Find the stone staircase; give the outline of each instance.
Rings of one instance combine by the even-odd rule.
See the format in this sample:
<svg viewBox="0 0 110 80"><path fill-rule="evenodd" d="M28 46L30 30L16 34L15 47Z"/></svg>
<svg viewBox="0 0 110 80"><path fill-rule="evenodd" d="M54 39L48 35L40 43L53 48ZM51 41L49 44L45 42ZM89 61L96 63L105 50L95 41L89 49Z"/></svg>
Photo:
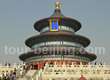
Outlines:
<svg viewBox="0 0 110 80"><path fill-rule="evenodd" d="M22 75L24 76L17 78L19 79L14 79L17 80L32 80L33 77L33 80L35 80L35 76L38 72L38 70L30 70L26 73L24 74L26 75Z"/></svg>
<svg viewBox="0 0 110 80"><path fill-rule="evenodd" d="M23 70L23 75L20 74L20 70L19 68L16 72L16 77L14 77L14 80L18 80L19 78L23 78L24 75L25 77L26 72L25 74L25 70Z"/></svg>

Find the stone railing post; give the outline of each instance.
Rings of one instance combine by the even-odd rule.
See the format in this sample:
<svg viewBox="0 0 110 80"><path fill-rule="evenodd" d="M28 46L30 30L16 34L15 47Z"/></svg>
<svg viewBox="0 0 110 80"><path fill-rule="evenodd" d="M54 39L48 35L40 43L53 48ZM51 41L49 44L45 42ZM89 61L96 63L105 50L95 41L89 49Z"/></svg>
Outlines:
<svg viewBox="0 0 110 80"><path fill-rule="evenodd" d="M36 80L38 80L38 75L36 75Z"/></svg>

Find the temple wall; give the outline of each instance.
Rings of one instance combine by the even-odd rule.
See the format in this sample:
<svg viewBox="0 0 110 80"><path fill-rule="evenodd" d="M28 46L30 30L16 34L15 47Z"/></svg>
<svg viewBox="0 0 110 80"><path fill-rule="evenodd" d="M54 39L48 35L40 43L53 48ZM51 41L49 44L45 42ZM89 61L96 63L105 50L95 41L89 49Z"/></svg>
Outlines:
<svg viewBox="0 0 110 80"><path fill-rule="evenodd" d="M77 61L67 60L44 60L42 61L38 61L27 63L27 64L29 67L32 63L33 67L33 71L35 68L34 66L38 65L38 68L37 69L39 70L44 67L44 63L48 62L49 65L51 62L52 62L54 65L56 61L56 64L63 64L64 61L66 65L67 64L71 65L72 63L72 62L77 65L79 65L81 61ZM85 64L83 61L82 64ZM87 62L86 64L88 64Z"/></svg>

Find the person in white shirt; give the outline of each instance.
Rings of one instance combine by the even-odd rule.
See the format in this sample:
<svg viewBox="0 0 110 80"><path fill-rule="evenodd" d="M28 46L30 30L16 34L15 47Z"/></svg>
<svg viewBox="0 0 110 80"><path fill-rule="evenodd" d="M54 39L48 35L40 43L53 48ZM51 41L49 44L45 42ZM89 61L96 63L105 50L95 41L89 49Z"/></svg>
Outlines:
<svg viewBox="0 0 110 80"><path fill-rule="evenodd" d="M25 70L25 62L23 62L23 70Z"/></svg>
<svg viewBox="0 0 110 80"><path fill-rule="evenodd" d="M21 65L20 69L20 73L22 76L22 71L23 69Z"/></svg>

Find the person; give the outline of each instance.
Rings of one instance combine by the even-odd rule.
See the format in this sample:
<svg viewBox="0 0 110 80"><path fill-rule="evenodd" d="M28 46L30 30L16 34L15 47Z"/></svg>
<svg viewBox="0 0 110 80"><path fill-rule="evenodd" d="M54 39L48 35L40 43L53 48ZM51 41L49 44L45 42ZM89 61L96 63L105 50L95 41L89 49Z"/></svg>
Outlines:
<svg viewBox="0 0 110 80"><path fill-rule="evenodd" d="M0 76L0 80L3 80L1 78Z"/></svg>
<svg viewBox="0 0 110 80"><path fill-rule="evenodd" d="M12 69L10 75L10 80L13 80L13 74Z"/></svg>
<svg viewBox="0 0 110 80"><path fill-rule="evenodd" d="M9 80L9 77L7 73L6 76L6 80Z"/></svg>
<svg viewBox="0 0 110 80"><path fill-rule="evenodd" d="M6 62L5 66L7 66L9 64Z"/></svg>
<svg viewBox="0 0 110 80"><path fill-rule="evenodd" d="M26 71L25 71L27 74L28 67L26 64L25 67Z"/></svg>
<svg viewBox="0 0 110 80"><path fill-rule="evenodd" d="M33 67L32 63L30 66L30 70L32 70L32 65Z"/></svg>
<svg viewBox="0 0 110 80"><path fill-rule="evenodd" d="M14 68L14 72L13 73L15 77L16 75L16 68Z"/></svg>
<svg viewBox="0 0 110 80"><path fill-rule="evenodd" d="M23 62L23 70L25 70L25 62Z"/></svg>
<svg viewBox="0 0 110 80"><path fill-rule="evenodd" d="M3 73L2 80L6 79L5 78L5 75Z"/></svg>
<svg viewBox="0 0 110 80"><path fill-rule="evenodd" d="M8 80L6 78L6 75L4 79L4 80Z"/></svg>
<svg viewBox="0 0 110 80"><path fill-rule="evenodd" d="M22 71L23 69L21 65L20 69L20 73L22 76Z"/></svg>
<svg viewBox="0 0 110 80"><path fill-rule="evenodd" d="M8 64L10 69L11 64L9 63Z"/></svg>
<svg viewBox="0 0 110 80"><path fill-rule="evenodd" d="M30 66L27 66L27 70L30 70Z"/></svg>

